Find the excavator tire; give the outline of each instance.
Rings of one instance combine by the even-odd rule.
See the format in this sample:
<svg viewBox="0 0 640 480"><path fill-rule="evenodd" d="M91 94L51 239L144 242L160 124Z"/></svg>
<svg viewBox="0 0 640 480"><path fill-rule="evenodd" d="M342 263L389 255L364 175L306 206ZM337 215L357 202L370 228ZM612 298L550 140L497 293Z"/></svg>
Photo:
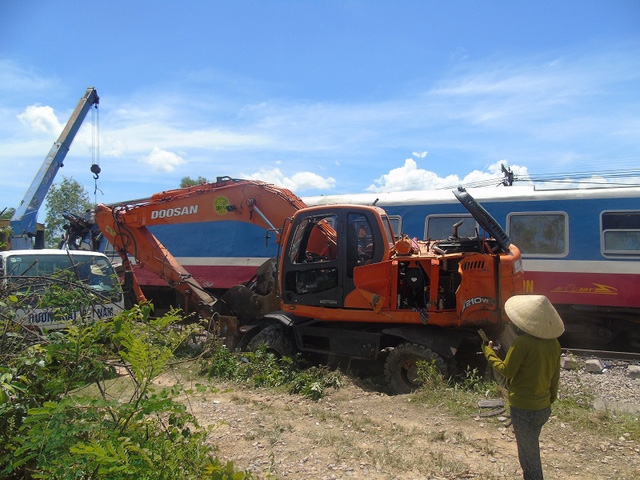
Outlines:
<svg viewBox="0 0 640 480"><path fill-rule="evenodd" d="M412 392L421 386L418 376L418 369L417 362L421 361L434 362L437 370L447 379L449 375L448 368L444 358L428 348L424 346L411 343L403 343L394 348L387 358L385 365L385 376L392 393L397 394L403 394Z"/></svg>
<svg viewBox="0 0 640 480"><path fill-rule="evenodd" d="M273 324L267 326L255 335L249 342L247 346L247 350L254 351L263 345L266 347L267 352L274 354L277 358L288 357L292 357L294 352L293 340L289 331L285 325L279 324Z"/></svg>

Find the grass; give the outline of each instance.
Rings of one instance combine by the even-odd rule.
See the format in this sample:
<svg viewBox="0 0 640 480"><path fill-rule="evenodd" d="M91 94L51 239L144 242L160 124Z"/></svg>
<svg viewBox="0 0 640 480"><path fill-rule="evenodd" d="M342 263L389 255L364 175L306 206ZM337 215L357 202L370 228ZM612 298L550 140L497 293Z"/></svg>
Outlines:
<svg viewBox="0 0 640 480"><path fill-rule="evenodd" d="M371 412L362 412L355 408L344 411L328 410L315 402L323 397L327 389L339 390L347 380L341 373L317 367L306 368L291 359L280 360L262 351L237 355L222 351L203 361L200 370L188 362L174 366L175 378L183 376L189 383L198 384L222 379L251 388L269 389L310 399L302 416L318 426L304 434L319 448L329 450L336 465L348 465L357 459L361 468L384 471L396 471L408 475L413 471L418 476L424 472L445 477L459 478L469 474L468 467L463 461L443 453L449 444L458 444L489 457L497 455L490 441L470 437L463 432L436 427L431 429L403 426ZM432 406L442 413L467 421L479 413L478 401L488 398L506 398L506 391L502 386L472 370L465 371L455 382L442 378L432 364L419 364L419 376L424 385L404 401ZM597 411L592 408L592 397L578 386L576 392L567 392L553 407L554 421L569 424L573 429L616 441L620 439L640 441L640 420L638 415L616 413L609 411ZM248 424L242 439L260 442L268 448L273 448L296 429L284 420L273 425ZM114 379L112 386L114 395L127 395L127 386ZM279 413L275 406L260 404L260 409L265 416L274 417ZM417 435L434 448L416 449L413 442ZM384 438L384 442L373 443L375 438ZM241 396L234 396L234 401L243 401ZM287 411L295 408L286 406ZM346 436L343 429L349 430Z"/></svg>
<svg viewBox="0 0 640 480"><path fill-rule="evenodd" d="M475 370L467 370L460 378L453 380L447 380L442 377L433 364L422 362L418 366L418 374L423 386L413 394L414 401L446 409L450 413L459 418L468 418L478 413L478 401L487 398L501 398L506 399L506 392L500 385L493 381L487 381Z"/></svg>
<svg viewBox="0 0 640 480"><path fill-rule="evenodd" d="M589 406L584 404L583 400L577 401L573 398L569 397L555 402L553 406L553 414L559 421L571 424L574 428L587 431L593 434L611 439L618 439L622 437L626 440L632 440L640 443L640 414L636 413L632 413L616 412L608 410L596 410Z"/></svg>
<svg viewBox="0 0 640 480"><path fill-rule="evenodd" d="M419 373L424 386L413 394L413 398L417 401L434 406L443 407L450 413L461 418L472 416L478 412L478 402L485 398L503 398L506 404L506 390L494 381L485 380L475 371L468 371L455 383L443 379L434 366L423 362L419 367ZM574 391L564 391L564 397L552 405L552 414L558 421L569 424L576 429L611 439L623 438L640 442L640 414L617 412L609 410L594 410L593 405L593 396L578 386Z"/></svg>
<svg viewBox="0 0 640 480"><path fill-rule="evenodd" d="M284 362L259 352L256 356L219 353L214 356L220 363L207 359L206 368L195 372L193 367L180 367L191 382L214 382L219 379L248 388L256 388L303 397L313 401L281 406L247 399L241 395L231 395L235 402L253 402L262 414L248 422L242 439L251 443L256 442L276 451L280 443L292 442L291 435L297 435L304 445L310 439L315 448L328 452L337 471L349 468L370 472L393 471L401 473L404 478L417 477L427 474L445 478L462 478L479 473L460 456L446 454L457 445L474 454L489 457L500 456L493 443L437 421L422 425L405 425L395 422L392 415L380 415L374 411L363 411L355 404L343 408L333 409L304 392L310 392L294 385L323 384L322 394L329 388L336 390L349 381L339 373L317 368L306 369L289 360ZM425 386L411 395L397 398L399 409L403 401L433 407L440 417L459 417L461 426L480 412L478 401L488 398L506 398L506 392L502 386L472 370L465 372L455 382L443 379L429 364L420 365L420 374ZM577 431L582 431L615 441L621 437L637 441L640 437L638 416L593 410L591 398L581 390L564 395L553 407L554 423L564 422ZM298 430L292 420L260 423L257 418L275 418L284 411L298 413L296 419L311 427ZM342 402L347 392L336 394L326 402ZM501 478L488 472L482 472L483 478ZM277 464L273 463L268 471L275 475ZM499 422L494 416L486 422ZM203 381L202 372L206 373L207 380ZM421 439L419 449L415 441Z"/></svg>
<svg viewBox="0 0 640 480"><path fill-rule="evenodd" d="M292 358L286 357L278 358L268 352L264 346L255 351L238 353L231 352L221 345L212 347L211 353L208 357L202 360L200 373L211 378L229 380L241 383L251 387L259 388L263 387L279 389L314 400L318 400L324 396L327 389L340 389L345 379L340 372L331 370L327 367L306 365L300 358Z"/></svg>

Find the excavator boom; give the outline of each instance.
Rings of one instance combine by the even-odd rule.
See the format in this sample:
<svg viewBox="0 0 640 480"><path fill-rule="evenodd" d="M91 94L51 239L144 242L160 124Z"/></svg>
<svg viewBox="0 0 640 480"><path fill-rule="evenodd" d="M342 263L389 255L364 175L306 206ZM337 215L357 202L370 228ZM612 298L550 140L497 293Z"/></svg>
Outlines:
<svg viewBox="0 0 640 480"><path fill-rule="evenodd" d="M224 221L238 221L252 223L270 231L275 231L278 236L284 220L307 205L289 190L259 181L232 179L228 177L219 177L215 182L161 192L147 199L130 202L116 206L98 205L95 210L95 221L100 230L119 253L125 267L130 266L129 256L135 257L138 267L156 274L185 297L185 308L197 310L201 315L209 317L216 302L148 229L149 226L180 223ZM134 288L138 301L146 300L135 279Z"/></svg>
<svg viewBox="0 0 640 480"><path fill-rule="evenodd" d="M117 221L135 227L192 222L231 221L241 221L251 223L269 230L279 231L284 220L293 215L297 210L308 207L302 200L290 191L265 182L218 177L216 182L162 192L132 205L121 205L119 212L126 212L126 215L118 214Z"/></svg>

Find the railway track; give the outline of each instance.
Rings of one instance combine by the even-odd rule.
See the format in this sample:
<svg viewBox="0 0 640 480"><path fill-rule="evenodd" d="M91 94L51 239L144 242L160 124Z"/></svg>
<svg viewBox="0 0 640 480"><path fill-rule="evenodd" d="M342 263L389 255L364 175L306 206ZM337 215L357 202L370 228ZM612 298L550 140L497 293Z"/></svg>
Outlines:
<svg viewBox="0 0 640 480"><path fill-rule="evenodd" d="M568 353L581 357L596 357L605 360L619 360L633 362L640 362L640 353L636 352L616 351L590 349L568 348L563 348L561 352L569 354Z"/></svg>

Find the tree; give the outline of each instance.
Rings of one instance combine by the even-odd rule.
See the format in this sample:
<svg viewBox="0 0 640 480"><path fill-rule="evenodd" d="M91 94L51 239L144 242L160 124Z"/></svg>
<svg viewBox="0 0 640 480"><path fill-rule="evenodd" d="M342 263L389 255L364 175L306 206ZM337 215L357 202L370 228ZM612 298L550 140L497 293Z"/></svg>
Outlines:
<svg viewBox="0 0 640 480"><path fill-rule="evenodd" d="M15 209L11 207L6 207L1 210L0 211L0 219L8 219L10 220L15 212Z"/></svg>
<svg viewBox="0 0 640 480"><path fill-rule="evenodd" d="M81 214L94 207L87 192L82 185L72 178L68 177L64 177L60 183L54 183L51 187L46 197L47 213L45 218L46 238L45 243L47 247L56 247L60 241L64 232L63 226L65 222L63 215L64 211L77 214Z"/></svg>
<svg viewBox="0 0 640 480"><path fill-rule="evenodd" d="M15 209L10 207L6 207L0 210L0 250L6 249L7 242L7 238L10 234L11 230L10 224L10 220L15 212Z"/></svg>
<svg viewBox="0 0 640 480"><path fill-rule="evenodd" d="M209 183L207 179L205 177L199 176L198 176L197 180L195 180L188 176L181 178L180 187L182 188L186 187L199 185L205 183Z"/></svg>

